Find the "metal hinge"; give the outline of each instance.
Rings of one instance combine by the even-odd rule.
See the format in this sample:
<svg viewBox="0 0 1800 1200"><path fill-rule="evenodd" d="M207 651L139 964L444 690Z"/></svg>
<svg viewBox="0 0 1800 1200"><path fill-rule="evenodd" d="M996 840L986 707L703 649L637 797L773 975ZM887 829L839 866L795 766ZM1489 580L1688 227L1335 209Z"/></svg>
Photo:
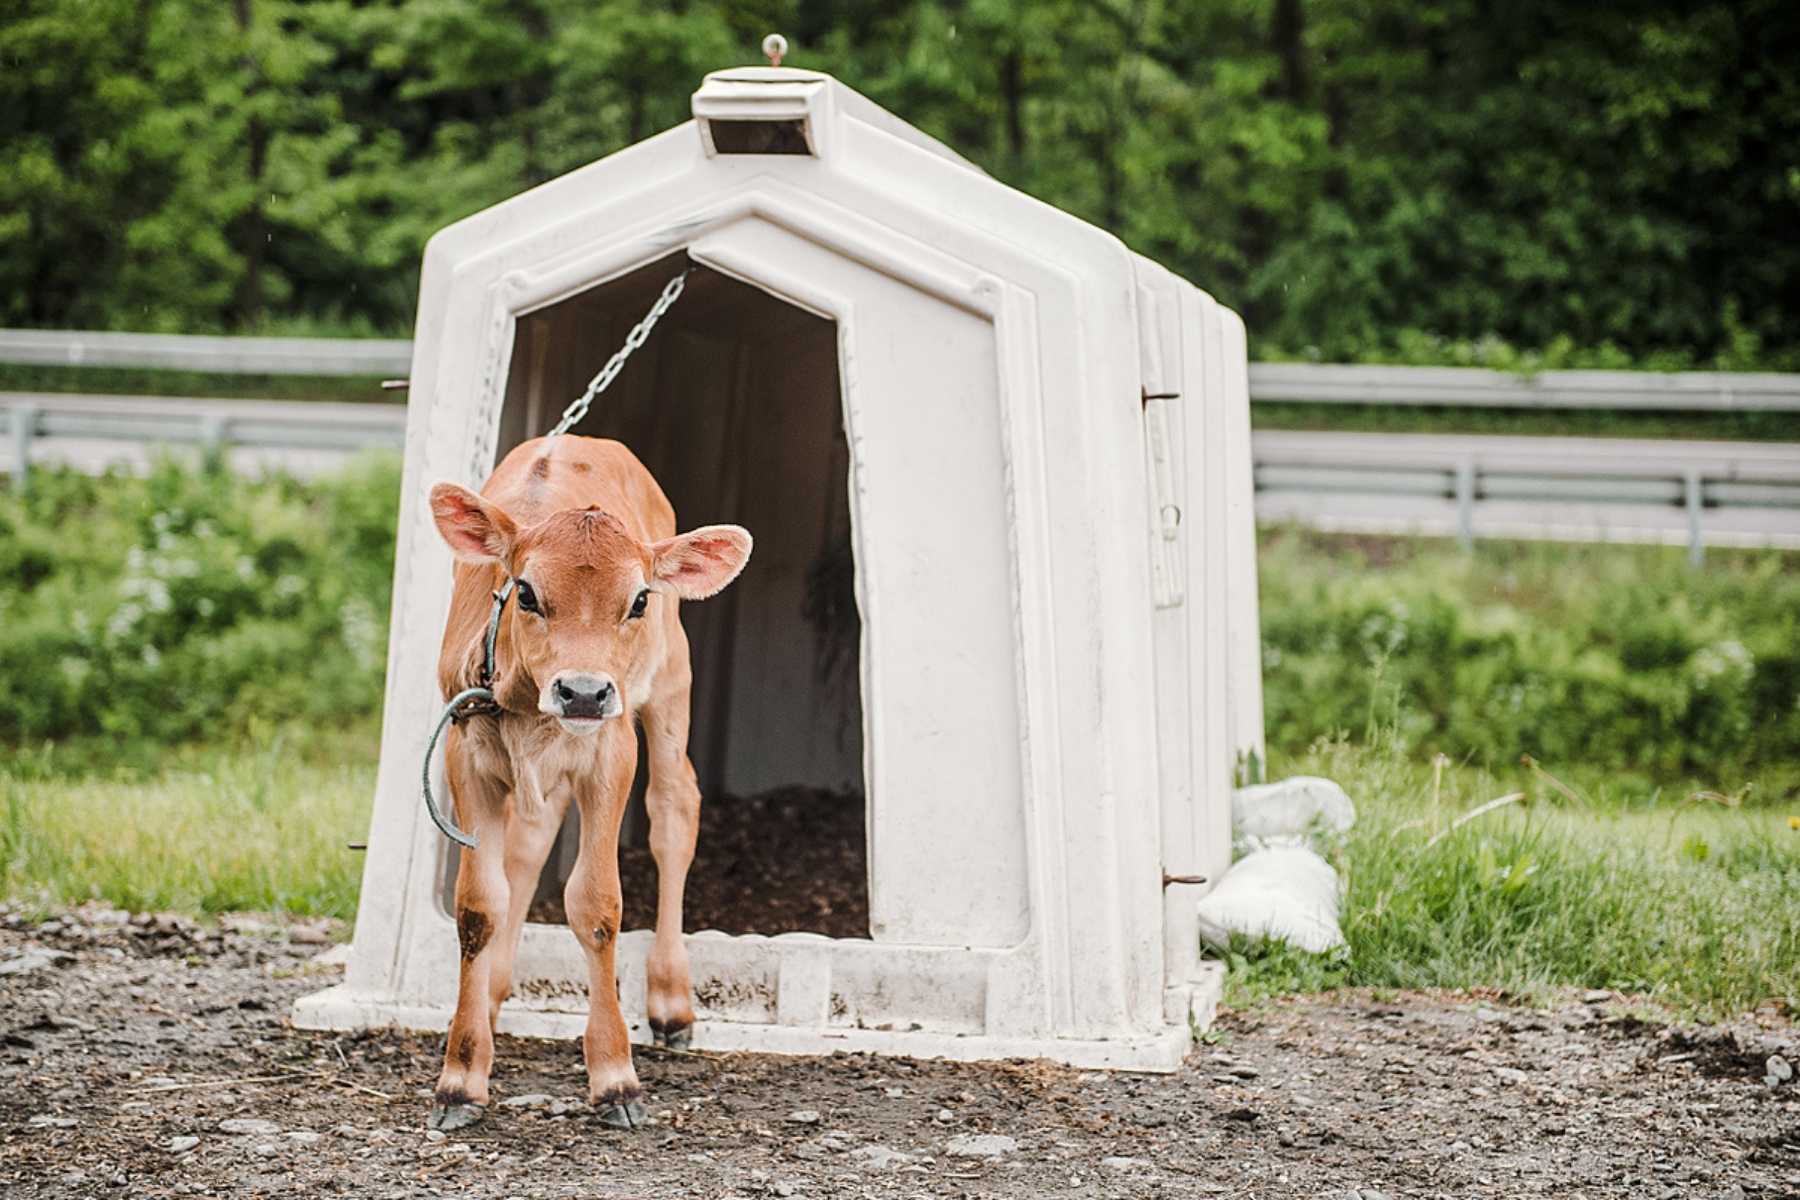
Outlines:
<svg viewBox="0 0 1800 1200"><path fill-rule="evenodd" d="M1175 482L1174 449L1171 441L1169 408L1179 393L1145 393L1142 398L1152 525L1151 561L1154 602L1158 609L1179 606L1184 600L1179 538L1182 514Z"/></svg>

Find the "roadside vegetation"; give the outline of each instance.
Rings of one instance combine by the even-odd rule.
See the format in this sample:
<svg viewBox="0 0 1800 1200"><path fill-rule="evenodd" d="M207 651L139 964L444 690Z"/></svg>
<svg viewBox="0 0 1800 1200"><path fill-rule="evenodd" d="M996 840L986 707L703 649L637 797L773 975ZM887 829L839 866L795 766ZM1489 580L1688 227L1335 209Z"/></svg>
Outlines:
<svg viewBox="0 0 1800 1200"><path fill-rule="evenodd" d="M1359 804L1359 822L1335 855L1346 876L1345 951L1319 959L1274 949L1233 956L1235 1002L1302 987L1494 987L1527 996L1565 985L1637 991L1686 1013L1716 1017L1771 1001L1800 1008L1800 557L1715 551L1696 572L1676 549L1483 543L1470 555L1431 541L1335 538L1265 529L1261 557L1269 774L1318 773L1340 780ZM213 912L250 908L352 917L356 898L374 776L398 478L392 458L372 457L334 479L251 479L166 465L143 479L38 471L25 494L0 494L0 627L0 894L46 907L96 897L127 907ZM1479 806L1516 792L1523 796L1476 817Z"/></svg>
<svg viewBox="0 0 1800 1200"><path fill-rule="evenodd" d="M1422 762L1436 754L1491 771L1508 770L1527 754L1608 803L1642 795L1671 803L1697 787L1740 796L1749 804L1793 803L1800 778L1800 554L1710 550L1701 569L1689 568L1683 548L1483 541L1467 554L1444 542L1420 539L1346 538L1264 529L1259 552L1266 732L1272 751L1292 753L1346 730L1356 743L1388 742Z"/></svg>

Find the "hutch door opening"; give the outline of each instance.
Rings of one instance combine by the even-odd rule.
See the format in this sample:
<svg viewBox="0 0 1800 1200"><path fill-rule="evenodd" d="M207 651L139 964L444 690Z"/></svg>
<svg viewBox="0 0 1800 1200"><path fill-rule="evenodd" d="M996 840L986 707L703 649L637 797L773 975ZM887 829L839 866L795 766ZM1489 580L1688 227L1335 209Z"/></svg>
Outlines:
<svg viewBox="0 0 1800 1200"><path fill-rule="evenodd" d="M803 930L842 938L870 936L859 646L861 633L849 512L849 457L843 427L836 325L717 272L697 266L678 300L573 432L622 441L647 465L675 507L679 530L728 521L750 529L756 548L741 578L715 598L681 605L694 671L689 752L703 790L701 828L683 905L686 929L768 934ZM677 255L518 318L496 456L551 428L686 261ZM620 841L625 930L654 928L656 883L642 799L647 770L643 756ZM531 919L560 922L562 889L577 848L573 807L558 846L545 865Z"/></svg>

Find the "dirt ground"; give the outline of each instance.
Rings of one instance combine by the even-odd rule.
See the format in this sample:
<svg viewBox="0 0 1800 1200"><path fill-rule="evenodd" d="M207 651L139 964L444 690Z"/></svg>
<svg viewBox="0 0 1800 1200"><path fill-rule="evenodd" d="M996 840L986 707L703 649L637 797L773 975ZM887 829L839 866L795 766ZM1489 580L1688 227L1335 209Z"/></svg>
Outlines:
<svg viewBox="0 0 1800 1200"><path fill-rule="evenodd" d="M1030 1063L970 1066L843 1056L814 1060L639 1050L637 1063L656 1123L634 1134L603 1129L580 1100L585 1086L577 1044L501 1039L494 1109L485 1124L446 1138L423 1131L439 1039L396 1032L338 1035L294 1031L286 1016L291 999L331 981L337 969L313 961L337 929L235 918L218 928L92 909L35 925L0 911L0 1194L9 1197L313 1196L400 1197L1352 1197L1800 1197L1800 1081L1764 1082L1772 1053L1796 1061L1796 1027L1774 1018L1728 1028L1688 1029L1641 1022L1596 995L1537 1010L1466 995L1307 998L1222 1017L1214 1037L1174 1076L1101 1075Z"/></svg>

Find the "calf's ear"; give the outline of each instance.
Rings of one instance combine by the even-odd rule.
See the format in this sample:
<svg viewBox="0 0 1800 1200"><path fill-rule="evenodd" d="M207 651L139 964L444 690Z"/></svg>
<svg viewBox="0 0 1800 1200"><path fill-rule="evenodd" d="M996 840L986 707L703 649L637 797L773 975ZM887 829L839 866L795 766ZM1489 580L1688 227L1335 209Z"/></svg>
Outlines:
<svg viewBox="0 0 1800 1200"><path fill-rule="evenodd" d="M651 544L654 562L650 587L692 600L704 599L719 592L739 574L750 557L754 540L746 529L734 525L712 525Z"/></svg>
<svg viewBox="0 0 1800 1200"><path fill-rule="evenodd" d="M479 563L508 562L517 534L517 526L501 508L469 490L451 483L438 483L430 491L430 503L435 522L441 535L459 559Z"/></svg>

